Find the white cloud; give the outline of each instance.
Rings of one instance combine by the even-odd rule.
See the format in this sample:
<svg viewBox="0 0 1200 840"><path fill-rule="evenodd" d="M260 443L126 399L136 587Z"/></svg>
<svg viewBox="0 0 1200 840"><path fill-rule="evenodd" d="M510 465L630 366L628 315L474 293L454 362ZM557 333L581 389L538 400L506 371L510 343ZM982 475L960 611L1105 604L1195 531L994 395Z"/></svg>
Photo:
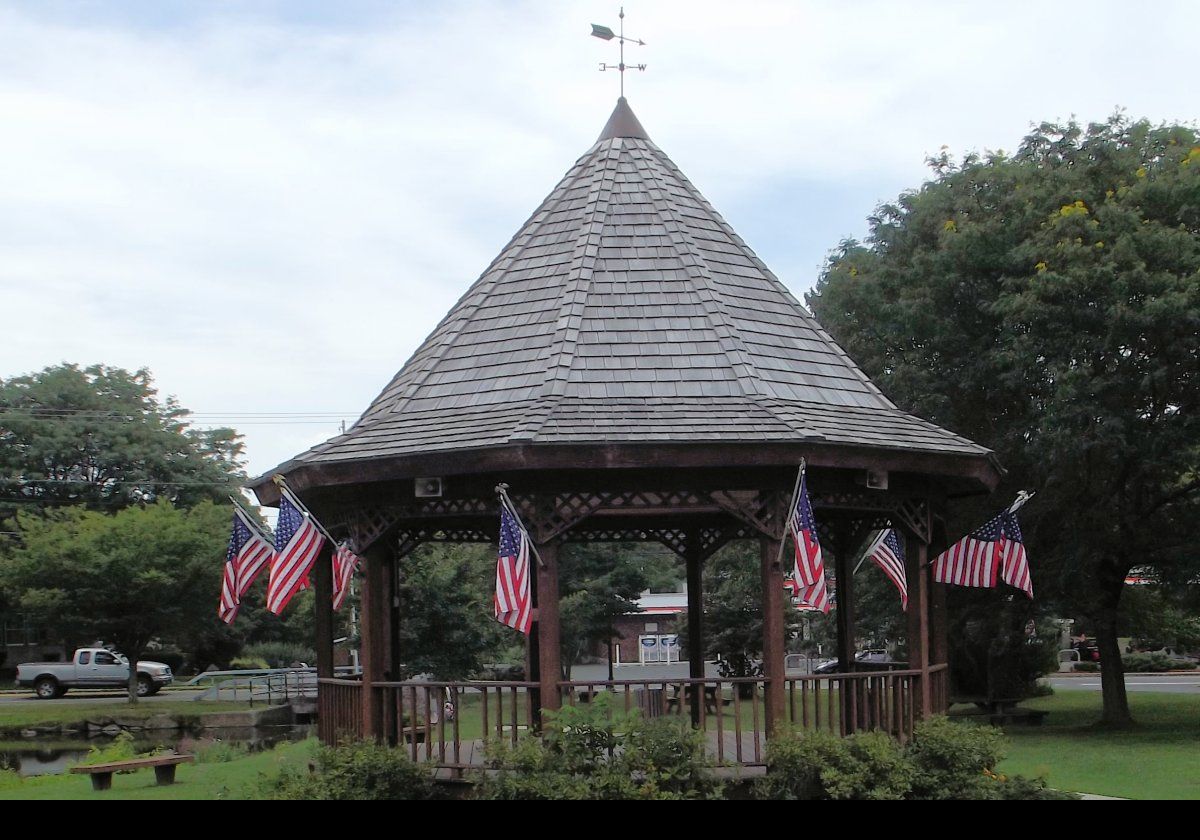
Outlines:
<svg viewBox="0 0 1200 840"><path fill-rule="evenodd" d="M190 18L139 26L134 13L47 16L39 5L0 6L0 278L8 313L0 376L65 360L151 367L164 391L203 411L360 411L596 135L615 97L616 74L596 72L596 62L615 60L615 46L586 37L589 22L616 24L612 3L459 2L454 4L344 7L336 20L288 20L286 4L219 6ZM1059 117L1103 118L1119 104L1153 119L1195 119L1194 100L1187 91L1200 6L1163 3L1139 19L1117 2L1074 6L859 2L662 2L630 6L629 31L649 41L629 56L651 68L628 78L629 97L651 134L718 207L740 208L729 217L798 293L810 286L822 252L843 235L860 234L872 205L924 177L923 158L946 143L954 149L1013 147L1031 121ZM246 426L253 470L263 470L336 430L331 426ZM839 231L821 247L776 231L817 226ZM739 225L739 213L786 220L767 234ZM834 220L806 195L847 194Z"/></svg>

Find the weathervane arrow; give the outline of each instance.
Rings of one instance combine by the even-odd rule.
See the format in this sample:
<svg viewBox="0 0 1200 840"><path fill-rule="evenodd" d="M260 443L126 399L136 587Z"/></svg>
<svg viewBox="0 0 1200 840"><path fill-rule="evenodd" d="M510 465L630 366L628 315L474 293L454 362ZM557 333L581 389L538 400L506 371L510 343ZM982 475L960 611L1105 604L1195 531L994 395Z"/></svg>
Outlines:
<svg viewBox="0 0 1200 840"><path fill-rule="evenodd" d="M625 14L622 6L619 15L620 22L619 32L615 32L609 27L591 23L592 29L591 35L606 41L617 40L619 44L620 54L619 64L614 65L603 62L599 62L599 70L603 72L609 70L618 70L620 75L620 96L624 98L624 74L627 69L636 69L644 72L648 66L643 63L632 65L626 65L624 58L624 49L627 42L643 47L646 43L640 39L625 36L623 26Z"/></svg>

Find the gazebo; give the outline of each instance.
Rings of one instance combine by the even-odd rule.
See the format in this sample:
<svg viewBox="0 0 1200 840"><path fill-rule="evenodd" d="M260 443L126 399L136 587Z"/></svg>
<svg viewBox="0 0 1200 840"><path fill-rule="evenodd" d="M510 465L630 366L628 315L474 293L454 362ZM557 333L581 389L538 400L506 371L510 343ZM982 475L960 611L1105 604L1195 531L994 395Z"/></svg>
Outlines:
<svg viewBox="0 0 1200 840"><path fill-rule="evenodd" d="M401 661L394 639L396 571L415 547L429 541L496 543L498 528L497 484L504 482L539 551L526 681L437 685L454 698L482 695L483 729L505 735L539 723L539 712L610 689L643 706L664 694L706 728L736 725L736 755L743 760L740 709L731 725L719 706L752 697L754 746L787 721L824 724L842 732L874 726L905 736L914 720L945 709L947 693L944 595L927 566L947 499L991 491L1001 471L990 451L899 409L881 393L651 139L622 97L600 135L350 429L274 469L329 528L345 532L364 561L360 681L333 678L329 547L315 568L321 732L327 742L345 733L411 743L414 755L435 756L446 766L465 766L456 723L415 707L429 702L429 688L391 680ZM688 680L577 684L563 678L559 639L558 556L567 542L659 541L686 561L692 662ZM791 561L778 562L788 502L801 458L808 463L808 482L836 592L840 674L788 676L785 669L783 577ZM747 692L704 677L702 570L707 557L733 539L758 541L764 610L762 673ZM903 670L882 674L856 672L852 554L868 531L890 521L907 544L909 662ZM277 504L278 489L265 475L251 484L263 504ZM702 701L701 687L720 704L715 711Z"/></svg>

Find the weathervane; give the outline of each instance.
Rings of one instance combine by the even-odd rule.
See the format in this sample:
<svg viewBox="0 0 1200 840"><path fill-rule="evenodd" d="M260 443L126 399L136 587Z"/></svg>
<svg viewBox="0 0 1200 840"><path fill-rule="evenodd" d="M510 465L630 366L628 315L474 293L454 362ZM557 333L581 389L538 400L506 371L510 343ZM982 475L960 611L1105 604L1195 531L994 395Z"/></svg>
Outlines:
<svg viewBox="0 0 1200 840"><path fill-rule="evenodd" d="M592 24L592 36L608 41L615 39L619 40L620 50L620 62L616 65L608 64L600 61L599 68L601 72L614 69L618 70L620 74L620 96L624 98L624 74L627 69L636 69L640 71L646 71L647 64L626 65L624 58L624 48L626 40L639 46L645 46L645 41L625 36L623 28L625 14L622 6L619 15L620 20L619 33L614 33L612 29L606 26Z"/></svg>

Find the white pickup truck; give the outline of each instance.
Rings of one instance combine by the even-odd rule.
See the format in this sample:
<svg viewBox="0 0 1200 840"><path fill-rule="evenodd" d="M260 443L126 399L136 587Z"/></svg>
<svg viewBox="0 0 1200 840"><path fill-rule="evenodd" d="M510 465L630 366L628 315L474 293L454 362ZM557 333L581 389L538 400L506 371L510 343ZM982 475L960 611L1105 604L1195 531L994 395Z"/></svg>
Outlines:
<svg viewBox="0 0 1200 840"><path fill-rule="evenodd" d="M69 688L107 688L127 686L129 677L129 662L124 656L104 648L83 648L76 650L72 661L65 663L28 663L17 665L17 685L33 688L37 698L50 699L61 697ZM173 681L172 669L164 663L140 660L137 665L137 696L151 696Z"/></svg>

